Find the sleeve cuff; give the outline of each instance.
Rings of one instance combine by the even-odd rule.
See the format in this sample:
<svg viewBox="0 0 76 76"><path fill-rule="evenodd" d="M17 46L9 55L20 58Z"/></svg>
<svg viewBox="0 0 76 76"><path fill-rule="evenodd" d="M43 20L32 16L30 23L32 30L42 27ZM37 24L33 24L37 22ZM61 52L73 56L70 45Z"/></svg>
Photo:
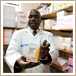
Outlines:
<svg viewBox="0 0 76 76"><path fill-rule="evenodd" d="M5 60L7 63L12 73L13 71L14 73L14 67L16 60L20 58L22 55L18 53L13 53L15 54L7 55L5 56Z"/></svg>

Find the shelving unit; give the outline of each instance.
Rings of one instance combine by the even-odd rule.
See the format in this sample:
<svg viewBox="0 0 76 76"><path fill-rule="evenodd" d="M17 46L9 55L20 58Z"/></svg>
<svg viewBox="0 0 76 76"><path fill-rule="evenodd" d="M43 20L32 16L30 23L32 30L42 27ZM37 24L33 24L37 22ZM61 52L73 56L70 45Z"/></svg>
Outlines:
<svg viewBox="0 0 76 76"><path fill-rule="evenodd" d="M57 29L52 28L48 29L44 28L42 29L46 31L52 32L54 36L68 37L71 37L72 39L73 35L73 28L69 29L63 29L65 28ZM46 14L42 16L42 18L44 21L48 19L55 19L56 21L57 17L57 12L59 12L63 10L68 12L67 16L68 15L73 14L73 6L68 6L70 7L60 9L51 13ZM68 49L59 49L59 57L60 57L67 60L68 62L68 59L70 56L73 57L73 50L71 51L66 50ZM51 67L62 72L66 72L67 71L64 71L68 69L66 67L68 66L63 65L62 67L59 63L55 64L57 63L53 63L52 62Z"/></svg>
<svg viewBox="0 0 76 76"><path fill-rule="evenodd" d="M47 29L43 29L46 31L52 32L53 34L59 36L57 35L64 37L72 37L73 33L73 30L69 29L71 30L65 29L67 30L61 29L61 30L49 29L51 30Z"/></svg>

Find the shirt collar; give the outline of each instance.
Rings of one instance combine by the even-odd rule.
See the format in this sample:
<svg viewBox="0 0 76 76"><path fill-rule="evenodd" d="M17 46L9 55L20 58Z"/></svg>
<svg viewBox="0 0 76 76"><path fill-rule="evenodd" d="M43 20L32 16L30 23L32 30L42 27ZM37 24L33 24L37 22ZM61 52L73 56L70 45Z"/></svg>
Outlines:
<svg viewBox="0 0 76 76"><path fill-rule="evenodd" d="M33 32L33 30L29 27L28 28L28 32L29 30L32 34ZM35 31L37 31L37 33L41 30L39 29Z"/></svg>

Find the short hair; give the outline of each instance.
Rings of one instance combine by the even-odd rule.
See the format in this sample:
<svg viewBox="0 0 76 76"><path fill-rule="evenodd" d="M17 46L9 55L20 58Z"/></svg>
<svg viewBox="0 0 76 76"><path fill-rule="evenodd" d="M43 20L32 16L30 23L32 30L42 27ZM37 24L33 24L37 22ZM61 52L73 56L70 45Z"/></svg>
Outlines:
<svg viewBox="0 0 76 76"><path fill-rule="evenodd" d="M29 14L34 11L35 12L39 15L41 16L40 12L36 9L31 9L30 13Z"/></svg>

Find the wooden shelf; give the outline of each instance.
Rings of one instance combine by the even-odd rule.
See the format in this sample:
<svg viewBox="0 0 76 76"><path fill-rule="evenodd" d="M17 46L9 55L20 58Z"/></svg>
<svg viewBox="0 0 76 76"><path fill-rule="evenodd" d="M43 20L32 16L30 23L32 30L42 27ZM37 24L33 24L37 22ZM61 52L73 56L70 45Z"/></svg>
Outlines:
<svg viewBox="0 0 76 76"><path fill-rule="evenodd" d="M73 6L68 6L70 7L64 8L60 10L59 11L63 10L69 12L73 12Z"/></svg>
<svg viewBox="0 0 76 76"><path fill-rule="evenodd" d="M73 30L66 29L66 30L61 29L61 30L49 29L43 29L46 31L51 32L55 35L66 37L72 37L73 35Z"/></svg>
<svg viewBox="0 0 76 76"><path fill-rule="evenodd" d="M42 16L42 20L49 19L56 19L57 16L57 12L64 10L64 11L69 12L73 12L73 6L68 6L67 8L63 8L59 10L55 11L54 12L43 15Z"/></svg>
<svg viewBox="0 0 76 76"><path fill-rule="evenodd" d="M44 15L42 15L42 20L49 19L53 19L57 17L56 11L55 13L51 13Z"/></svg>
<svg viewBox="0 0 76 76"><path fill-rule="evenodd" d="M72 50L62 49L60 50L59 51L59 52L62 57L63 52L65 55L67 59L69 56L73 56L73 50L71 51Z"/></svg>
<svg viewBox="0 0 76 76"><path fill-rule="evenodd" d="M24 27L3 27L3 29L22 29Z"/></svg>
<svg viewBox="0 0 76 76"><path fill-rule="evenodd" d="M57 31L68 32L72 32L74 30L72 29L58 29L60 30L52 29L45 29L43 30L50 31Z"/></svg>
<svg viewBox="0 0 76 76"><path fill-rule="evenodd" d="M52 68L58 71L60 72L58 73L64 73L66 71L63 71L63 67L58 64L53 63L49 66Z"/></svg>

